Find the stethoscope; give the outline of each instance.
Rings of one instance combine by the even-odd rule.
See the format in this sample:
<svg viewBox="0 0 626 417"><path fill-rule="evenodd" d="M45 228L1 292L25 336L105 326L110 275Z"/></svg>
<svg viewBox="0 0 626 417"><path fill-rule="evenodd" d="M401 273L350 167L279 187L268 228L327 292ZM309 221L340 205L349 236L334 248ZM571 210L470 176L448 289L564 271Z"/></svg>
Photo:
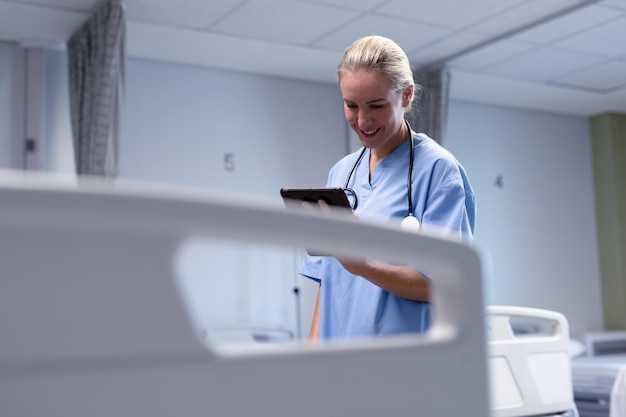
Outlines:
<svg viewBox="0 0 626 417"><path fill-rule="evenodd" d="M413 141L413 137L411 128L409 122L405 120L405 123L408 129L409 133L410 148L407 186L408 214L401 222L401 227L410 230L418 230L420 226L418 219L414 215L412 207L412 176L414 156ZM364 147L360 153L356 161L352 167L346 180L343 188L345 193L350 194L353 199L352 209L355 210L358 206L358 200L356 192L349 185L352 175L363 158L367 148Z"/></svg>

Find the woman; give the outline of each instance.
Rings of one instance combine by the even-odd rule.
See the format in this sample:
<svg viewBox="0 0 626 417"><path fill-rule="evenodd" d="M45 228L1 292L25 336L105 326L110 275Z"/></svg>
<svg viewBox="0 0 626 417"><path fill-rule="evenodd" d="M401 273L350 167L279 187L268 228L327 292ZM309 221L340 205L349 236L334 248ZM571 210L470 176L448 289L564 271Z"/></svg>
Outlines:
<svg viewBox="0 0 626 417"><path fill-rule="evenodd" d="M355 213L361 218L409 220L424 226L432 226L452 232L463 238L472 238L474 229L475 198L464 169L452 155L427 136L413 132L404 117L413 103L416 88L408 58L402 49L392 40L377 35L358 39L347 48L338 67L339 86L342 93L346 120L359 137L364 148L343 158L330 170L327 186L351 188L356 192L358 204ZM301 274L320 283L309 341L391 334L425 332L430 320L429 279L413 267L393 265L369 259L359 261L326 257L306 256L300 270Z"/></svg>

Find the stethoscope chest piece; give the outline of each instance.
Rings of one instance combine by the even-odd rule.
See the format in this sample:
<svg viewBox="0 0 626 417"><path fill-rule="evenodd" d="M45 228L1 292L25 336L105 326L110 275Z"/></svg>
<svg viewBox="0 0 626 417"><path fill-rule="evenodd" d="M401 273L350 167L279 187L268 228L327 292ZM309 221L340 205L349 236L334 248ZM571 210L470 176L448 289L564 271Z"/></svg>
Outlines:
<svg viewBox="0 0 626 417"><path fill-rule="evenodd" d="M400 224L401 228L405 230L410 231L417 232L420 228L420 224L418 220L415 216L411 215L409 215L402 220Z"/></svg>

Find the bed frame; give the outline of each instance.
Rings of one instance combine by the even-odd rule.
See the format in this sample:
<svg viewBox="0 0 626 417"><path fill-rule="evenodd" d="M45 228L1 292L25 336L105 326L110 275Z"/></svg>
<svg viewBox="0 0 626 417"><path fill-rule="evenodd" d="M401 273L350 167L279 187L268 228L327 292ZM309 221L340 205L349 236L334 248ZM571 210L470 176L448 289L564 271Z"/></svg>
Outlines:
<svg viewBox="0 0 626 417"><path fill-rule="evenodd" d="M343 416L489 416L484 316L482 295L483 255L476 247L435 234L405 232L390 225L361 222L348 218L286 211L280 201L247 198L198 190L118 181L104 182L0 172L0 415L19 416L109 417L114 416L156 417L163 416ZM372 256L421 266L434 277L432 326L425 336L393 337L318 346L239 351L206 346L193 331L172 273L172 258L183 241L197 236L227 241L314 248L350 256Z"/></svg>

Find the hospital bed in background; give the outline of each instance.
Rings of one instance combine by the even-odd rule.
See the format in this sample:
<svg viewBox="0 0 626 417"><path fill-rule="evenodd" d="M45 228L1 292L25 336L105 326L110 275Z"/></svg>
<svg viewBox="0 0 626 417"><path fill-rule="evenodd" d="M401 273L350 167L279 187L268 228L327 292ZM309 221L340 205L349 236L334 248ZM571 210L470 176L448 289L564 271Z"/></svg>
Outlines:
<svg viewBox="0 0 626 417"><path fill-rule="evenodd" d="M387 416L488 416L490 411L482 287L483 257L478 249L437 235L408 233L387 225L356 221L347 217L288 212L278 203L195 190L125 182L103 183L0 173L0 416L133 417L188 416ZM330 251L344 256L370 256L408 264L418 264L434 277L432 326L425 336L390 337L325 344L315 348L297 345L240 350L205 342L194 329L176 283L172 261L182 243L198 237L227 242L243 242Z"/></svg>
<svg viewBox="0 0 626 417"><path fill-rule="evenodd" d="M565 316L557 312L542 309L514 306L491 306L486 306L487 352L490 386L490 405L492 417L575 417L579 416L574 400L570 360L569 324ZM241 326L229 326L207 332L215 343L236 346L255 344L259 348L268 343L285 344L293 343L293 337L283 330ZM593 387L602 389L603 384L597 385L591 381Z"/></svg>
<svg viewBox="0 0 626 417"><path fill-rule="evenodd" d="M490 377L490 392L492 417L546 416L578 417L573 395L569 348L569 325L565 316L557 312L541 309L512 306L486 306L486 318L488 346L487 352Z"/></svg>
<svg viewBox="0 0 626 417"><path fill-rule="evenodd" d="M498 306L490 305L486 307L487 353L490 386L490 405L492 417L575 417L579 416L574 400L570 356L569 324L565 316L558 312L542 309L514 306ZM284 330L241 325L215 329L205 332L206 337L210 337L216 344L237 346L254 344L258 348L268 344L287 345L293 343L293 335ZM588 381L592 390L612 389L604 386L610 379L598 383L594 380ZM626 371L626 355L622 363ZM610 395L606 394L607 402ZM583 404L583 411L587 410Z"/></svg>
<svg viewBox="0 0 626 417"><path fill-rule="evenodd" d="M584 340L585 354L572 358L572 366L574 397L581 417L626 417L626 332L613 331L586 334Z"/></svg>

